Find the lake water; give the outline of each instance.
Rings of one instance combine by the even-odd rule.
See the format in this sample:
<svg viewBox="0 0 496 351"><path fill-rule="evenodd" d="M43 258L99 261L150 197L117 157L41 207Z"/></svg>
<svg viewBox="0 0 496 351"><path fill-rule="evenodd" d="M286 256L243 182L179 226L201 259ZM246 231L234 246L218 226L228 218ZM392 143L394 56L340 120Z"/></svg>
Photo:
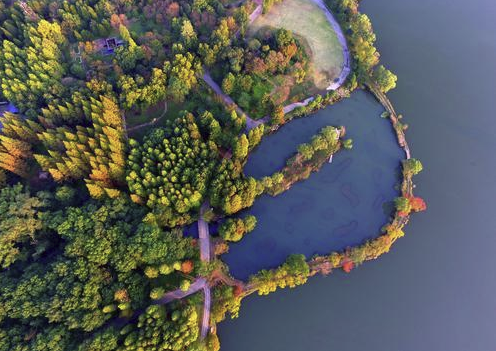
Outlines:
<svg viewBox="0 0 496 351"><path fill-rule="evenodd" d="M246 212L257 217L257 228L239 243L230 245L230 252L223 257L235 277L244 279L263 268L278 267L290 253L302 253L309 257L316 253L323 254L355 245L378 235L382 226L387 223L391 214L392 202L399 192L400 161L404 155L398 145L390 122L380 117L383 109L370 94L360 91L341 103L327 108L311 116L295 120L283 127L276 133L265 138L259 147L251 154L245 169L246 174L259 178L272 174L283 167L287 158L293 155L299 144L307 142L324 127L330 125L346 127L347 133L346 137L355 140L352 151L342 150L334 156L332 164L326 163L319 172L312 174L307 180L297 183L288 191L276 197L263 196Z"/></svg>
<svg viewBox="0 0 496 351"><path fill-rule="evenodd" d="M335 273L328 277L316 277L304 286L289 290L282 290L265 297L251 296L243 301L239 319L221 323L218 329L223 351L433 351L496 351L494 320L496 313L496 217L493 203L496 196L496 95L494 86L496 78L496 3L492 0L420 0L414 1L362 0L361 10L370 16L375 29L383 62L398 74L400 82L390 96L398 111L403 114L411 129L407 135L414 156L423 160L425 171L416 178L417 194L428 200L428 211L414 217L406 229L407 235L396 243L392 251L378 260L366 264L349 274ZM344 152L338 157L345 158L357 152L358 147L350 152Z"/></svg>

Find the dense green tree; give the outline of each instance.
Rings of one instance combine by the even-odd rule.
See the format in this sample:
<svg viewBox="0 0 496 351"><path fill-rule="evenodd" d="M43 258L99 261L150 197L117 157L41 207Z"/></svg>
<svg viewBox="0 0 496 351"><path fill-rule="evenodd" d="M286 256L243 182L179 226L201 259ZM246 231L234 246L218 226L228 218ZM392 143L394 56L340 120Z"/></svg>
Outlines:
<svg viewBox="0 0 496 351"><path fill-rule="evenodd" d="M60 127L56 129L49 129L37 135L49 154L36 154L35 158L42 168L50 173L56 181L77 180L84 179L92 197L99 198L106 196L115 197L119 195L118 187L124 182L125 153L126 145L123 122L119 108L113 99L102 96L100 100L92 99L91 110L86 112L92 121L92 128L78 126L75 131L65 127Z"/></svg>
<svg viewBox="0 0 496 351"><path fill-rule="evenodd" d="M241 136L236 139L233 146L233 156L234 158L239 160L243 160L247 157L249 148L249 142L247 137L246 134L241 134Z"/></svg>
<svg viewBox="0 0 496 351"><path fill-rule="evenodd" d="M141 307L145 304L152 290L149 278L140 273L147 267L170 265L198 256L198 252L192 244L192 239L183 238L180 232L165 232L153 224L140 223L144 213L143 209L133 206L122 199L102 204L90 202L80 208L68 208L42 217L42 225L53 232L51 242L60 244L60 248L48 255L39 250L29 256L31 260L42 254L38 262L29 260L21 270L16 264L12 265L13 269L0 272L2 283L0 290L0 302L3 307L0 313L0 326L8 320L21 323L26 320L44 319L52 325L58 325L67 330L91 331L103 325L105 321L114 316L117 309L124 311ZM31 223L36 220L30 212L35 210L29 208L36 199L27 198L22 193L18 195L25 203L17 212L24 211L26 218L18 219L17 225L20 235L16 241L22 246L22 235L33 236L42 229L40 224ZM11 212L10 216L15 218L16 212ZM3 222L7 229L12 227ZM58 235L59 240L52 239ZM19 192L17 187L12 191Z"/></svg>
<svg viewBox="0 0 496 351"><path fill-rule="evenodd" d="M260 195L263 190L254 178L250 177L245 177L241 172L241 166L239 163L223 159L212 182L210 190L210 200L212 205L220 209L227 214L233 214L245 208L252 206L256 196Z"/></svg>
<svg viewBox="0 0 496 351"><path fill-rule="evenodd" d="M241 240L244 235L254 230L257 222L256 217L250 215L241 220L240 218L234 219L227 219L219 228L219 233L222 238L227 241L231 241L236 242Z"/></svg>
<svg viewBox="0 0 496 351"><path fill-rule="evenodd" d="M253 150L261 141L264 134L264 124L261 124L255 128L250 130L248 136L249 146L249 150Z"/></svg>
<svg viewBox="0 0 496 351"><path fill-rule="evenodd" d="M165 98L167 94L167 74L161 69L153 68L149 82L146 82L144 78L140 76L134 78L130 76L124 75L119 78L118 84L121 91L120 100L121 98L122 106L126 109L130 109L137 106L143 109L149 106L157 103Z"/></svg>
<svg viewBox="0 0 496 351"><path fill-rule="evenodd" d="M231 94L235 86L236 79L234 75L230 72L229 72L223 80L222 83L222 91L226 94Z"/></svg>
<svg viewBox="0 0 496 351"><path fill-rule="evenodd" d="M397 211L402 212L400 213L406 214L410 213L410 212L412 208L411 204L408 198L404 197L397 197L395 200L395 204Z"/></svg>
<svg viewBox="0 0 496 351"><path fill-rule="evenodd" d="M166 128L154 130L144 141L141 145L134 141L130 140L131 150L128 159L128 171L126 179L130 190L134 197L135 201L145 203L148 207L162 211L167 225L172 226L185 223L193 212L197 211L204 199L208 189L210 179L217 163L217 154L215 144L204 141L192 114L188 113L173 123L169 122Z"/></svg>
<svg viewBox="0 0 496 351"><path fill-rule="evenodd" d="M285 117L284 119L285 114L282 105L281 107L280 105L275 107L271 115L271 124L274 125L280 125L285 123Z"/></svg>
<svg viewBox="0 0 496 351"><path fill-rule="evenodd" d="M201 66L195 56L188 52L186 55L180 54L175 55L172 64L166 63L165 72L169 75L168 92L171 97L178 101L183 101L186 96L197 83L197 76L202 70Z"/></svg>
<svg viewBox="0 0 496 351"><path fill-rule="evenodd" d="M0 267L7 268L18 260L27 260L29 256L34 254L39 255L50 246L50 238L49 234L45 232L44 216L49 214L43 211L47 204L43 197L33 197L27 192L20 183L14 186L7 186L0 190Z"/></svg>
<svg viewBox="0 0 496 351"><path fill-rule="evenodd" d="M397 76L392 73L392 72L388 70L382 65L380 65L374 69L373 76L373 78L377 83L382 92L386 93L390 90L395 88L396 86Z"/></svg>
<svg viewBox="0 0 496 351"><path fill-rule="evenodd" d="M292 288L296 286L304 284L307 280L310 272L310 269L307 263L304 255L293 254L288 257L284 264L277 268L272 270L263 270L250 277L250 283L257 288L259 295L266 295L274 291L278 288L284 288L288 286Z"/></svg>
<svg viewBox="0 0 496 351"><path fill-rule="evenodd" d="M36 111L42 106L52 100L64 95L64 89L60 81L66 72L66 68L63 64L62 49L68 44L58 23L52 23L41 19L37 24L33 24L26 27L29 38L29 44L23 47L9 40L3 40L2 50L0 50L0 81L3 95L10 101L14 102L19 109L32 117L36 116Z"/></svg>
<svg viewBox="0 0 496 351"><path fill-rule="evenodd" d="M423 168L422 163L418 160L414 158L410 158L412 159L404 160L403 163L403 168L404 172L410 175L415 175L421 172Z"/></svg>

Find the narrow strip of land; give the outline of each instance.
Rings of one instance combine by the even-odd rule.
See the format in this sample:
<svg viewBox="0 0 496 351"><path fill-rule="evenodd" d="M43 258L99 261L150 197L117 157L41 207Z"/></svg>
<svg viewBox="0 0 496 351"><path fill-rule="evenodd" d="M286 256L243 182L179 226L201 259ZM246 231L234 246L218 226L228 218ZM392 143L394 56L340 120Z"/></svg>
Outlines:
<svg viewBox="0 0 496 351"><path fill-rule="evenodd" d="M389 117L396 132L399 145L401 146L404 151L406 155L406 159L411 159L411 153L403 130L395 110L391 102L385 93L383 93L374 81L370 78L366 83L366 85L379 102L380 102L389 114Z"/></svg>

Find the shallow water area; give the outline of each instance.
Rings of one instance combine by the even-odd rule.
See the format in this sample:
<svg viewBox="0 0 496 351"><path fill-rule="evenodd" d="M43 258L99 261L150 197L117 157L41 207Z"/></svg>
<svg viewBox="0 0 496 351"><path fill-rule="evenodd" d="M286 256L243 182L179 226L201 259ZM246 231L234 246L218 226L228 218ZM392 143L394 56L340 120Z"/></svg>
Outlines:
<svg viewBox="0 0 496 351"><path fill-rule="evenodd" d="M359 90L350 98L307 117L293 120L274 134L266 137L258 148L251 154L245 169L245 174L259 178L269 175L283 167L287 158L294 154L299 144L307 142L325 126L345 126L347 131L346 138L352 138L354 142L353 150L341 150L335 155L331 164L325 164L320 171L311 175L307 180L297 183L288 191L276 197L264 195L255 202L254 206L243 213L256 215L258 221L257 228L240 242L230 246L230 252L221 258L228 263L231 272L236 278L244 279L263 268L272 268L282 263L289 254L302 253L309 257L316 253L323 254L342 249L378 235L381 227L386 224L391 213L388 205L398 194L396 187L399 181L400 160L404 157L398 145L389 120L380 117L383 109L370 94Z"/></svg>

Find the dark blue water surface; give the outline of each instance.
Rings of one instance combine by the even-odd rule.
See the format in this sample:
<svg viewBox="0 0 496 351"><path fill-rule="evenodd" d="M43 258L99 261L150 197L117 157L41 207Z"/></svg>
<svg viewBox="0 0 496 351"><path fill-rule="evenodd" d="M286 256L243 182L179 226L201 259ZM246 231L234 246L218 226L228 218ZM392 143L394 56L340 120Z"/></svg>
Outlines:
<svg viewBox="0 0 496 351"><path fill-rule="evenodd" d="M238 278L244 279L263 268L270 268L280 265L290 253L302 253L309 257L316 253L323 254L342 249L378 235L381 227L388 221L391 206L387 206L398 194L400 162L404 154L398 146L390 122L379 117L383 110L369 93L358 91L351 98L308 117L294 120L272 135L266 137L258 148L252 153L245 169L247 174L259 178L269 175L281 169L300 144L308 141L324 127L330 125L346 127L347 133L346 137L355 140L352 151L342 150L334 156L332 164L325 164L320 171L311 175L309 179L296 184L288 191L276 197L266 196L259 198L247 212L256 216L258 221L257 228L240 242L230 246L230 252L222 258L229 266L232 274Z"/></svg>

